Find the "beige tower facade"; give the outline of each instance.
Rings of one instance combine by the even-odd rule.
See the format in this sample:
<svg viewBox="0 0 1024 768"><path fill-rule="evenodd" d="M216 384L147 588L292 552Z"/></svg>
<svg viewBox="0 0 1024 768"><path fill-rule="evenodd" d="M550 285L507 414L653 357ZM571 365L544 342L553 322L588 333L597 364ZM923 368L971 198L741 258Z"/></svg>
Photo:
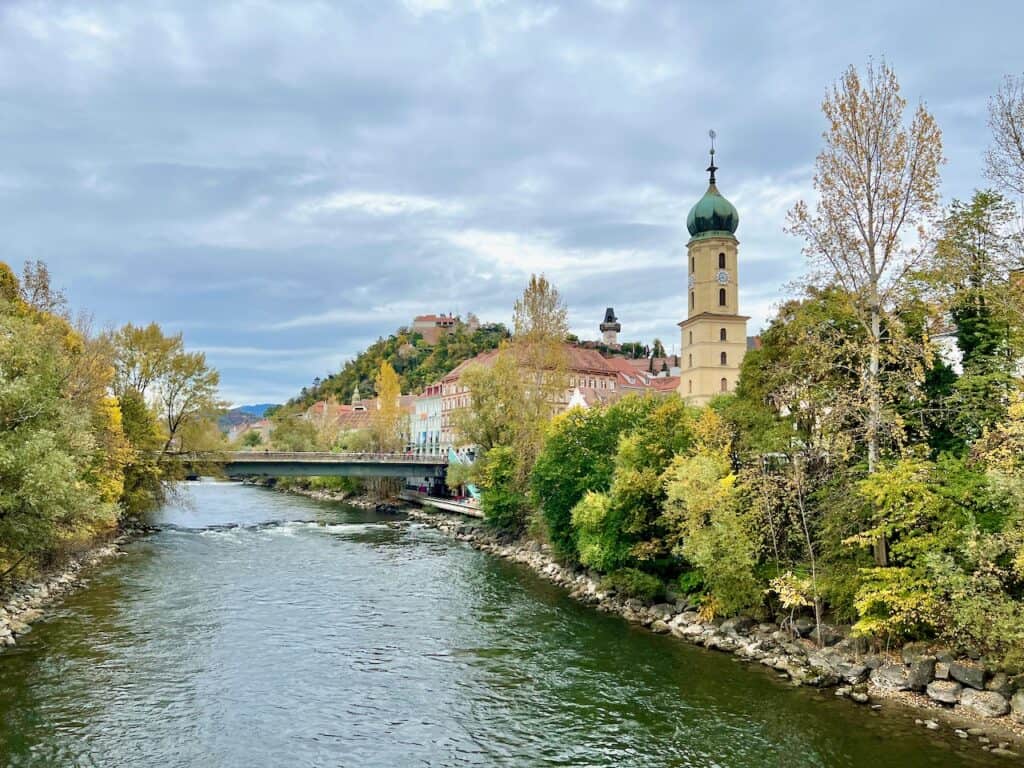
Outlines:
<svg viewBox="0 0 1024 768"><path fill-rule="evenodd" d="M748 317L740 314L738 290L738 241L734 236L739 220L737 210L716 190L714 154L712 149L710 185L704 197L691 209L687 222L691 238L688 244L687 318L679 324L681 329L680 394L692 404L703 405L719 394L734 391L738 382L740 366L747 348L746 331Z"/></svg>

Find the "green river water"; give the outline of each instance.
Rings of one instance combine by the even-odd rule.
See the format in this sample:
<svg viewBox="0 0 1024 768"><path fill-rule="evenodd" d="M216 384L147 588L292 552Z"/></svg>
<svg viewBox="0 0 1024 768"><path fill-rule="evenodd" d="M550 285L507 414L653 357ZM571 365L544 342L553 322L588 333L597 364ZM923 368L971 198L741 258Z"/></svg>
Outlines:
<svg viewBox="0 0 1024 768"><path fill-rule="evenodd" d="M0 654L0 754L10 766L578 766L835 767L1004 765L973 746L925 732L903 711L872 712L820 691L793 689L769 671L642 630L578 604L524 568L476 551L429 528L341 505L325 504L238 484L205 482L184 485L182 499L159 512L162 531L127 545L127 555L99 566L83 589L52 609L16 647Z"/></svg>

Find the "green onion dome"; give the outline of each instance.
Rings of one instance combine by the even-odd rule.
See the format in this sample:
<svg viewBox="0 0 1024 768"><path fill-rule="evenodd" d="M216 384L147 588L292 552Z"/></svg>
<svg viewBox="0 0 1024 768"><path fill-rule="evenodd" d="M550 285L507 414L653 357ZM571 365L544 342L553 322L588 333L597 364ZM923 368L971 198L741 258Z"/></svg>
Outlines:
<svg viewBox="0 0 1024 768"><path fill-rule="evenodd" d="M739 216L735 207L725 198L721 195L716 186L712 174L712 179L707 191L701 199L692 207L687 218L687 227L691 236L696 237L714 234L734 234L738 226Z"/></svg>

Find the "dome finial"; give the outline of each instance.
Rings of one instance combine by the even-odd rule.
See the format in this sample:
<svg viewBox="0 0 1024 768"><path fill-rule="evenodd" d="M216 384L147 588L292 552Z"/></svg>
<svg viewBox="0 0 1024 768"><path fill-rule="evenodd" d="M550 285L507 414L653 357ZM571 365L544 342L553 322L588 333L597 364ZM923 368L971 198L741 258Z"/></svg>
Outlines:
<svg viewBox="0 0 1024 768"><path fill-rule="evenodd" d="M715 173L717 169L714 160L715 151L714 142L716 137L716 133L712 128L708 133L711 142L710 153L710 166L706 169L710 174L709 183L714 186L716 182Z"/></svg>

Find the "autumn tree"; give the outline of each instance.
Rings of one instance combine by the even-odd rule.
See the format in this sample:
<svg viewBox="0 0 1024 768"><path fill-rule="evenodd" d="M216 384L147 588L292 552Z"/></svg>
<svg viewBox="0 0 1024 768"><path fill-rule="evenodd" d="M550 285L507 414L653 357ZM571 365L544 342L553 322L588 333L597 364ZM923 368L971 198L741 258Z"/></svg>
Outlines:
<svg viewBox="0 0 1024 768"><path fill-rule="evenodd" d="M881 370L888 352L898 344L899 322L894 313L909 274L923 265L928 228L939 208L939 167L943 160L940 129L922 103L906 123L906 100L901 94L896 75L888 65L869 63L863 77L851 66L829 92L821 105L829 127L824 133L825 147L818 157L813 182L818 199L814 211L804 201L797 204L789 215L789 230L806 241L805 252L815 269L812 279L838 284L855 298L854 307L865 332L862 396L864 403L863 430L869 473L877 470L881 437L885 425L886 397ZM875 546L876 561L887 562L886 543L881 539Z"/></svg>
<svg viewBox="0 0 1024 768"><path fill-rule="evenodd" d="M1006 77L997 92L989 101L989 125L992 131L993 142L986 154L986 176L1003 189L1024 195L1024 75Z"/></svg>
<svg viewBox="0 0 1024 768"><path fill-rule="evenodd" d="M407 416L401 409L400 398L400 382L394 368L385 360L381 365L375 382L378 399L377 411L373 415L373 431L376 449L383 452L398 452L405 446Z"/></svg>

